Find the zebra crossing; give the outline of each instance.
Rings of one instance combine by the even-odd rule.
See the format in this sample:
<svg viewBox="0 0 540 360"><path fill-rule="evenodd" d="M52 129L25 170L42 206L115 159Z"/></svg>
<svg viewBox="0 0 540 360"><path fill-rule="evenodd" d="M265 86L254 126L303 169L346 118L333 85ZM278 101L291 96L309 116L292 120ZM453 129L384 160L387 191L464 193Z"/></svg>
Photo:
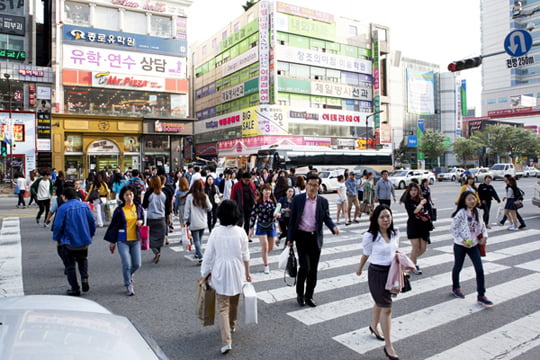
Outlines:
<svg viewBox="0 0 540 360"><path fill-rule="evenodd" d="M461 283L467 283L466 300L454 298L450 295L453 258L453 242L449 231L451 220L448 216L436 222L428 250L418 261L425 274L412 277L412 291L398 295L394 300L395 306L415 302L421 297L436 294L439 301L427 305L419 309L415 307L410 312L395 314L393 319L392 339L398 352L402 341L406 342L416 334L427 334L435 329L450 327L457 321L464 321L472 315L486 311L493 311L520 298L540 291L540 260L529 259L520 263L520 258L532 253L540 254L539 229L529 228L516 232L508 232L506 227L494 226L489 232L487 255L483 260L488 293L488 297L495 303L495 307L488 310L476 303L475 270L468 259L460 275ZM297 308L286 312L284 316L305 326L318 329L337 322L350 323L347 319L363 314L363 324L344 328L330 335L328 340L339 344L360 356L373 351L382 352L383 343L375 340L367 331L373 301L367 287L367 270L359 278L355 273L362 252L361 239L368 225L367 218L362 217L360 224L340 225L340 236L335 236L325 228L324 245L321 254L315 297L328 298L342 290L347 296L323 302L314 308L309 307ZM434 359L464 358L487 359L507 359L518 358L525 352L540 346L540 340L537 335L540 331L540 310L529 314L520 314L501 326L496 327L447 348L435 349L425 358ZM279 307L286 302L295 303L295 288L287 286L283 280L283 271L276 267L284 243L269 256L270 274L264 274L259 242L255 239L250 245L252 281L258 293L259 306ZM397 210L394 214L394 225L401 230L400 250L408 254L411 250L406 235L407 213ZM500 283L491 280L506 277L520 269L516 277ZM335 214L335 206L331 206L331 214ZM208 235L204 234L203 248Z"/></svg>

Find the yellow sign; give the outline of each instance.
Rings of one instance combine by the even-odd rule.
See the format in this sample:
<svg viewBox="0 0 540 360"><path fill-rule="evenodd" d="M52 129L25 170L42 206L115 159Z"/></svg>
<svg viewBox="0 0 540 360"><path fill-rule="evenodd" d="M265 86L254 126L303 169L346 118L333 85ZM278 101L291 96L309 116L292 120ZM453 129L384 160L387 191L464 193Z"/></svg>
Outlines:
<svg viewBox="0 0 540 360"><path fill-rule="evenodd" d="M242 137L249 137L265 135L288 135L288 121L286 109L279 106L263 105L249 108L242 111Z"/></svg>

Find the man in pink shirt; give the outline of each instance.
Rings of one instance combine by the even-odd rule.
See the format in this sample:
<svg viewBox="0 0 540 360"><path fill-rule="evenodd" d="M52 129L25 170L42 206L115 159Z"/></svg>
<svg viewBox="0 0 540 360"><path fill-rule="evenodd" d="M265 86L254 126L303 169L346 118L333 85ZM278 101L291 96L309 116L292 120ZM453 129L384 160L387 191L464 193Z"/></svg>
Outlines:
<svg viewBox="0 0 540 360"><path fill-rule="evenodd" d="M339 229L332 220L329 213L329 207L327 199L317 194L321 183L320 177L314 174L307 175L306 189L306 193L300 194L294 197L292 202L290 220L288 231L288 245L292 246L295 240L297 245L299 268L296 287L297 297L297 301L300 306L308 305L312 307L317 306L313 299L313 295L317 280L317 272L320 255L323 244L323 223L331 230L333 234L338 235Z"/></svg>

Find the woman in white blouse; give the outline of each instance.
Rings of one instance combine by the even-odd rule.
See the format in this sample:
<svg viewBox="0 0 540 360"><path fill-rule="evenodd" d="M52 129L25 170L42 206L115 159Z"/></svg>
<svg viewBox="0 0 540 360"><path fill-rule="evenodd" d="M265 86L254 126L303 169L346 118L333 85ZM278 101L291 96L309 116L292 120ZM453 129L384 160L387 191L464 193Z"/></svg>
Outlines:
<svg viewBox="0 0 540 360"><path fill-rule="evenodd" d="M225 354L232 349L231 333L236 331L239 298L242 291L243 281L251 282L249 266L250 255L248 245L248 238L243 228L236 225L242 215L235 201L229 200L224 200L217 209L217 214L220 224L210 234L202 263L201 272L202 279L210 276L210 285L215 289L217 302L222 342L221 353Z"/></svg>
<svg viewBox="0 0 540 360"><path fill-rule="evenodd" d="M369 330L378 340L385 341L384 352L387 357L392 360L399 359L394 349L390 338L391 332L391 324L392 302L391 293L385 287L391 263L398 249L399 241L399 231L394 227L391 209L385 204L376 207L370 218L370 225L368 230L363 236L363 253L356 274L360 276L363 268L370 257L370 264L368 268L368 283L371 294L375 302L373 309L372 318ZM380 335L378 328L379 322L384 336Z"/></svg>

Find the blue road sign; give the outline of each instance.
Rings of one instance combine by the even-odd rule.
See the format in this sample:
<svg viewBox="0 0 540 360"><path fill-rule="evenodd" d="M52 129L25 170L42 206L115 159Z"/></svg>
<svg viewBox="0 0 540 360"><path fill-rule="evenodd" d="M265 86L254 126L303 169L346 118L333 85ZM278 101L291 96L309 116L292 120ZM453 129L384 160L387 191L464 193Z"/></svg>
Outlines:
<svg viewBox="0 0 540 360"><path fill-rule="evenodd" d="M415 148L413 147L417 147L417 136L408 136L408 147Z"/></svg>
<svg viewBox="0 0 540 360"><path fill-rule="evenodd" d="M528 31L522 30L514 30L507 35L504 42L504 46L505 50L510 56L515 57L519 57L525 55L531 49L533 41L532 37Z"/></svg>

